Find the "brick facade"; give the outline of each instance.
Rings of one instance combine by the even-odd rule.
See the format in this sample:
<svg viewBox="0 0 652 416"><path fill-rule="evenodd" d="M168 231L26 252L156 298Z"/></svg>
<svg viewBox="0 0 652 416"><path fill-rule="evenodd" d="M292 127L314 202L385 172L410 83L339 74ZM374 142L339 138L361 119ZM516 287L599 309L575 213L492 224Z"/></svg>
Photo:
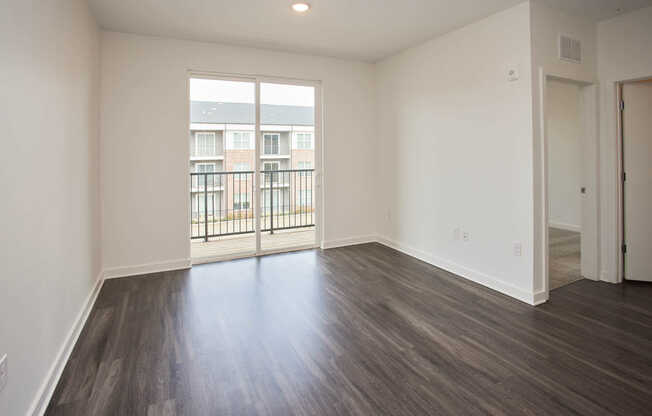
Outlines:
<svg viewBox="0 0 652 416"><path fill-rule="evenodd" d="M216 178L223 177L223 181L216 180L216 184L222 186L209 193L208 198L215 198L215 215L224 218L238 218L253 217L253 173L243 174L215 175ZM279 189L278 193L275 192L274 209L277 213L280 205L284 206L284 211L292 212L309 209L314 205L314 175L301 174L297 172L287 172L279 174L274 184L274 190ZM204 156L197 160L194 145L195 147L194 130L190 136L191 172L196 172L197 163L215 163L217 172L232 172L245 169L249 171L255 171L255 150L251 149L245 150L230 149L225 146L225 134L221 131L215 131L217 140L217 154L214 160ZM281 137L278 159L265 154L260 161L260 168L263 172L265 162L277 162L280 170L284 170L305 168L304 163L309 163L309 168L314 169L314 149L293 149L292 132L280 132ZM264 206L269 206L268 176L261 175L261 182L265 179L265 192L261 192L261 197L266 199ZM203 201L193 202L193 214L198 207L203 209ZM299 203L300 193L303 198L307 198L307 207L301 207ZM261 136L260 148L262 154L264 143ZM212 205L209 201L208 207L212 214ZM207 183L213 183L210 178ZM203 182L198 185L203 186Z"/></svg>

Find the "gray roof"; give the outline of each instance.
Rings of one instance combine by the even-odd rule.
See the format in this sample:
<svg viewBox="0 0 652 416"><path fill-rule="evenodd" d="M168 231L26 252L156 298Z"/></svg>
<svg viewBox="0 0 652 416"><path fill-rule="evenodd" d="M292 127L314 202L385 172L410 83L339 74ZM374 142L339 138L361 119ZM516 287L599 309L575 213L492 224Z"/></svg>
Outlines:
<svg viewBox="0 0 652 416"><path fill-rule="evenodd" d="M191 123L240 124L255 124L255 109L254 104L240 103L206 102L208 101L191 101ZM314 125L314 108L310 107L261 104L261 124L266 125L297 125L310 126Z"/></svg>

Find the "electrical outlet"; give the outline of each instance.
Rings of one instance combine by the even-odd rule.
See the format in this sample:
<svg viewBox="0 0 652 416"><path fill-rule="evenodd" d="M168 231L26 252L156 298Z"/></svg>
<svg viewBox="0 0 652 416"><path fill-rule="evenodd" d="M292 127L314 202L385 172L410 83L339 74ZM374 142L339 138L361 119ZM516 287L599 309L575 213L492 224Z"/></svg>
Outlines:
<svg viewBox="0 0 652 416"><path fill-rule="evenodd" d="M4 389L7 383L8 374L7 365L7 356L5 353L0 360L0 392Z"/></svg>
<svg viewBox="0 0 652 416"><path fill-rule="evenodd" d="M468 231L464 231L462 234L462 237L464 242L468 242L470 239L470 235Z"/></svg>
<svg viewBox="0 0 652 416"><path fill-rule="evenodd" d="M458 227L453 230L453 240L457 241L460 240L460 228Z"/></svg>
<svg viewBox="0 0 652 416"><path fill-rule="evenodd" d="M520 257L522 254L522 244L519 242L515 242L513 246L514 257L515 256L516 256Z"/></svg>

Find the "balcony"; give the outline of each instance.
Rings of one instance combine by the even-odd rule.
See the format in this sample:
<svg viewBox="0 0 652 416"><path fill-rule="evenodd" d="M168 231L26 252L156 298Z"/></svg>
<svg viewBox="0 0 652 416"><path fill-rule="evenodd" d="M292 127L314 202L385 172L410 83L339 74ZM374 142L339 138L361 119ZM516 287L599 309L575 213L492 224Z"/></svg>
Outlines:
<svg viewBox="0 0 652 416"><path fill-rule="evenodd" d="M282 154L278 153L280 154L263 154L259 157L263 160L268 160L289 159L291 155L287 154Z"/></svg>
<svg viewBox="0 0 652 416"><path fill-rule="evenodd" d="M205 155L199 156L191 155L190 158L191 161L207 161L220 160L224 160L224 155L222 154L215 154L213 155Z"/></svg>
<svg viewBox="0 0 652 416"><path fill-rule="evenodd" d="M224 148L220 145L213 148L205 149L199 149L195 148L191 149L190 158L191 161L203 161L224 160Z"/></svg>
<svg viewBox="0 0 652 416"><path fill-rule="evenodd" d="M255 188L254 171L231 171L227 172L191 173L191 215L190 226L192 243L191 247L193 262L200 263L206 260L232 256L242 252L255 250L256 219L254 214ZM311 244L315 243L315 219L313 189L314 169L261 171L259 178L261 213L260 217L261 245L263 250L275 250Z"/></svg>

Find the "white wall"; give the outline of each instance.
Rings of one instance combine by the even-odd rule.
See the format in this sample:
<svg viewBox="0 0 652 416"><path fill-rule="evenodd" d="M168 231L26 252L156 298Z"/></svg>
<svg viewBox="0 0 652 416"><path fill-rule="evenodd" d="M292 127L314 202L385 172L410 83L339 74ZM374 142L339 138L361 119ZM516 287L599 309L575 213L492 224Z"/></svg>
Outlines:
<svg viewBox="0 0 652 416"><path fill-rule="evenodd" d="M618 178L617 173L618 153L616 93L615 82L652 77L652 54L649 49L652 44L652 6L616 17L599 23L597 28L598 50L598 71L600 82L600 123L601 175L602 191L601 196L602 264L601 279L614 282L618 281L618 233L618 203L617 190Z"/></svg>
<svg viewBox="0 0 652 416"><path fill-rule="evenodd" d="M54 2L15 1L3 2L0 18L0 135L0 187L2 194L0 215L0 354L8 354L8 384L0 394L0 415L25 415L36 397L86 300L95 285L100 271L98 173L99 32L84 0L64 0Z"/></svg>
<svg viewBox="0 0 652 416"><path fill-rule="evenodd" d="M582 133L581 86L573 83L551 80L547 81L546 101L546 116L548 144L548 174L549 226L578 231L581 229L581 198L580 189L582 185L582 170L581 137Z"/></svg>
<svg viewBox="0 0 652 416"><path fill-rule="evenodd" d="M381 61L377 68L377 115L380 146L378 188L380 215L378 228L383 238L395 246L437 265L528 302L534 302L532 282L533 257L532 190L532 112L530 26L529 3L524 3ZM518 67L521 77L517 82L507 82L508 67ZM470 232L470 242L454 239L454 229ZM523 245L522 256L513 256L513 245L517 241Z"/></svg>
<svg viewBox="0 0 652 416"><path fill-rule="evenodd" d="M546 290L545 281L545 271L548 263L545 254L547 224L544 219L545 181L544 167L545 163L545 154L542 133L543 121L541 107L542 98L540 72L551 76L588 83L597 82L596 61L597 63L596 26L594 22L579 16L572 16L551 8L543 0L531 0L532 79L533 160L534 212L534 290L538 293ZM582 45L582 64L559 60L558 40L560 33L581 41ZM591 219L583 224L583 233L589 236L592 244L586 245L592 249L583 250L583 262L598 263L597 234L597 208ZM588 206L597 206L600 190L595 174L588 177L593 181L583 184L588 188L584 203ZM583 152L593 152L586 157L597 159L597 137L592 144L590 137L583 148ZM596 128L587 125L583 128L587 135L595 135ZM590 98L592 91L588 90L583 92L586 101ZM590 109L588 104L585 108Z"/></svg>
<svg viewBox="0 0 652 416"><path fill-rule="evenodd" d="M325 148L325 226L323 238L326 242L371 235L375 233L374 201L375 155L373 66L364 63L213 44L104 32L102 36L101 115L101 151L103 199L103 243L104 265L106 269L172 262L176 264L189 259L187 187L188 174L187 115L188 110L186 78L188 69L225 73L256 74L316 80L323 81Z"/></svg>

